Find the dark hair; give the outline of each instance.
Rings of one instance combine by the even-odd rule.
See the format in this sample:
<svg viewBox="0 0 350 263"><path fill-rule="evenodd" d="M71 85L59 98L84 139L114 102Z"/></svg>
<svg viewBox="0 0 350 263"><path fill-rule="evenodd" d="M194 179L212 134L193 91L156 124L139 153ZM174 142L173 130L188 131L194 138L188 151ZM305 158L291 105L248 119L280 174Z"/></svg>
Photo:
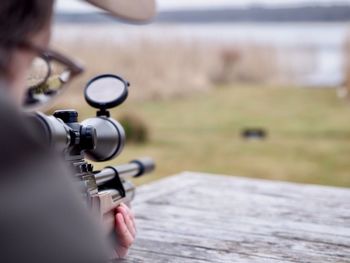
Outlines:
<svg viewBox="0 0 350 263"><path fill-rule="evenodd" d="M11 56L14 50L19 43L26 40L32 34L39 32L48 22L51 19L54 2L54 0L0 0L0 78L7 74L7 66L11 58Z"/></svg>

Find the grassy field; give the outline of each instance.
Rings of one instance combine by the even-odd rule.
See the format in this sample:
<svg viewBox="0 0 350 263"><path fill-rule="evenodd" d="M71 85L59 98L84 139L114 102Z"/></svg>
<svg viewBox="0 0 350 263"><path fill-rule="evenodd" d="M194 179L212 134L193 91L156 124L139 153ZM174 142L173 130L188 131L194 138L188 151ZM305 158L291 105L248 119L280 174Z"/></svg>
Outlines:
<svg viewBox="0 0 350 263"><path fill-rule="evenodd" d="M86 74L77 80L67 95L57 104L62 108L77 108L81 113L81 119L94 115L94 110L89 108L81 100L82 88L90 77L107 72L115 72L131 82L130 96L127 102L112 113L116 118L131 113L147 123L151 137L148 143L142 145L128 144L122 155L110 164L124 163L139 156L148 155L154 157L157 163L157 172L139 180L144 183L187 170L309 183L350 187L350 102L337 98L335 89L304 89L280 87L292 84L302 72L300 66L304 65L306 71L315 68L314 51L308 48L304 50L283 50L251 43L213 43L201 40L189 41L173 38L162 38L154 40L150 37L129 38L125 35L127 41L121 41L121 32L117 28L98 25L80 26L67 25L57 27L54 42L57 48L65 54L71 54L83 61L87 68ZM260 127L268 130L268 138L263 141L246 141L240 137L241 130L248 127ZM250 83L252 86L232 85L228 83ZM165 31L171 37L172 32ZM296 60L298 67L293 66ZM102 167L108 164L97 164Z"/></svg>
<svg viewBox="0 0 350 263"><path fill-rule="evenodd" d="M153 156L157 163L157 171L151 175L139 180L140 184L184 171L195 171L299 182L350 187L350 104L337 98L335 90L327 89L310 89L258 87L233 87L220 87L212 91L185 98L159 102L127 102L113 113L116 118L126 112L137 114L149 125L151 136L150 142L142 145L129 144L121 156L109 164L126 162L138 156ZM261 127L266 129L270 135L263 141L246 141L239 136L244 127ZM83 111L82 118L90 116L94 111L84 107L79 110ZM100 168L107 164L99 164Z"/></svg>

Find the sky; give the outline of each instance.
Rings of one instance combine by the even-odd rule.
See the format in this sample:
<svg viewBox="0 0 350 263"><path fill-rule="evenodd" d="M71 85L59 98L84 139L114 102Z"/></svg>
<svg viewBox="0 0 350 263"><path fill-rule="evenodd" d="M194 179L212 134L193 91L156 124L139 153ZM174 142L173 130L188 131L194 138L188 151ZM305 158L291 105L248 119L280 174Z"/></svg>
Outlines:
<svg viewBox="0 0 350 263"><path fill-rule="evenodd" d="M337 2L350 4L350 0L158 0L157 2L159 11L170 10L194 9L208 8L229 7L243 7L255 4L272 6L275 5L282 6L289 5L308 4L312 3L327 4L333 4ZM95 9L86 4L80 0L57 0L57 9L60 11L83 12L93 11L97 9Z"/></svg>

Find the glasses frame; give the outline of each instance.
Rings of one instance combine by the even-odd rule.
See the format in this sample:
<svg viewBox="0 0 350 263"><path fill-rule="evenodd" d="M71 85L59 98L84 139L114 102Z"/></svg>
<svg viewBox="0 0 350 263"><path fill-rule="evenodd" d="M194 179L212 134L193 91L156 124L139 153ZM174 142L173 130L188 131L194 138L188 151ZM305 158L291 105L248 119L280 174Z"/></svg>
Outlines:
<svg viewBox="0 0 350 263"><path fill-rule="evenodd" d="M37 46L28 42L21 42L18 46L21 48L23 48L31 50L38 54L39 56L48 62L52 61L50 60L55 60L60 63L66 66L72 72L73 76L75 76L81 74L84 70L84 68L80 65L63 55L58 52L54 51L50 49L45 49Z"/></svg>
<svg viewBox="0 0 350 263"><path fill-rule="evenodd" d="M47 63L48 68L48 72L44 80L37 84L30 87L29 86L28 92L31 92L44 83L47 82L50 77L52 73L52 69L50 65L50 62L54 61L59 63L66 67L66 68L70 73L70 78L69 82L74 78L83 73L84 72L84 68L80 65L63 55L58 52L52 50L39 47L29 42L21 42L17 45L18 47L19 48L26 49L34 52L42 59Z"/></svg>

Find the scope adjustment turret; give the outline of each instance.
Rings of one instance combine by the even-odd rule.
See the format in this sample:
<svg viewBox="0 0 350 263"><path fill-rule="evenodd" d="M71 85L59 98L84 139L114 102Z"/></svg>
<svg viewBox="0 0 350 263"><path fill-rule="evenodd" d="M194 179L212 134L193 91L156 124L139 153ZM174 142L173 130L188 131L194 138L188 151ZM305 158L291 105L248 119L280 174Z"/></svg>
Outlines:
<svg viewBox="0 0 350 263"><path fill-rule="evenodd" d="M74 123L78 122L78 112L75 110L57 110L59 111L55 111L53 115L55 115L53 116L60 119L65 123Z"/></svg>

